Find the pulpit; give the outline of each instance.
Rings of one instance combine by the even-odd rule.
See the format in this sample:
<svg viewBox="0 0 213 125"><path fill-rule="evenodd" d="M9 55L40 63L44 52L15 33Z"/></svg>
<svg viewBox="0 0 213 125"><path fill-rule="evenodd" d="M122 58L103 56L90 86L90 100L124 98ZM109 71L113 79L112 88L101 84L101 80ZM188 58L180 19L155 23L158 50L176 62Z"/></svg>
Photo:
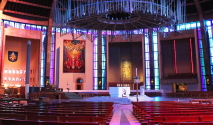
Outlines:
<svg viewBox="0 0 213 125"><path fill-rule="evenodd" d="M124 86L120 87L109 87L109 91L110 97L129 97L130 91L130 87L127 87Z"/></svg>

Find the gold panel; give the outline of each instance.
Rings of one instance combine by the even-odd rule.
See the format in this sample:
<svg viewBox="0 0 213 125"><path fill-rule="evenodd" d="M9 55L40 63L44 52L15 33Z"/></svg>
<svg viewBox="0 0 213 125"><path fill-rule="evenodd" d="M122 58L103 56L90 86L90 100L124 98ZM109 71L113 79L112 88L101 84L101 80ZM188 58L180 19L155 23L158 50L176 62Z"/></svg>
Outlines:
<svg viewBox="0 0 213 125"><path fill-rule="evenodd" d="M122 80L132 80L132 70L131 63L130 59L123 59L122 62L121 77Z"/></svg>

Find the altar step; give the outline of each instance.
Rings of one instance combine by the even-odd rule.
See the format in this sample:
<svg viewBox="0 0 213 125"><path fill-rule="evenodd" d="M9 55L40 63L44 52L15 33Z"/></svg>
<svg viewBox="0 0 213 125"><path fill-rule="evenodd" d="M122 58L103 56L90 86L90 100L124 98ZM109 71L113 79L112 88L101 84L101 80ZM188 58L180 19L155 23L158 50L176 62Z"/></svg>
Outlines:
<svg viewBox="0 0 213 125"><path fill-rule="evenodd" d="M114 102L116 105L116 103L119 104L131 104L131 100L130 99L126 97L121 97L123 98L115 97L103 96L101 97L89 97L86 99L83 100L85 101L100 102Z"/></svg>
<svg viewBox="0 0 213 125"><path fill-rule="evenodd" d="M82 97L81 97L77 94L73 92L65 92L65 96L69 99L82 99Z"/></svg>

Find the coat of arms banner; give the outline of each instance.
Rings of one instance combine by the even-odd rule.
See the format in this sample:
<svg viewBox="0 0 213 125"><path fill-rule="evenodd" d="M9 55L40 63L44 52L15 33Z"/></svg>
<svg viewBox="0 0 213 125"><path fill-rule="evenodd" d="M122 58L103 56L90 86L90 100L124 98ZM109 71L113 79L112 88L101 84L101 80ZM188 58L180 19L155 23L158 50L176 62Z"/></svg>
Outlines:
<svg viewBox="0 0 213 125"><path fill-rule="evenodd" d="M12 51L8 51L8 60L11 62L16 62L18 59L18 52Z"/></svg>

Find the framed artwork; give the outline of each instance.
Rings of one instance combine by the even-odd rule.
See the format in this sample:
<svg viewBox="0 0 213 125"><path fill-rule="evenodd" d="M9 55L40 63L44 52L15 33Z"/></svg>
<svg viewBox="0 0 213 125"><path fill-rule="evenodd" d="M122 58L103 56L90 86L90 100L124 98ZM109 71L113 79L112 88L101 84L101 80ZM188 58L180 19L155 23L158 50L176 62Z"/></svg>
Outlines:
<svg viewBox="0 0 213 125"><path fill-rule="evenodd" d="M85 73L85 40L64 40L63 43L63 72L66 73Z"/></svg>

